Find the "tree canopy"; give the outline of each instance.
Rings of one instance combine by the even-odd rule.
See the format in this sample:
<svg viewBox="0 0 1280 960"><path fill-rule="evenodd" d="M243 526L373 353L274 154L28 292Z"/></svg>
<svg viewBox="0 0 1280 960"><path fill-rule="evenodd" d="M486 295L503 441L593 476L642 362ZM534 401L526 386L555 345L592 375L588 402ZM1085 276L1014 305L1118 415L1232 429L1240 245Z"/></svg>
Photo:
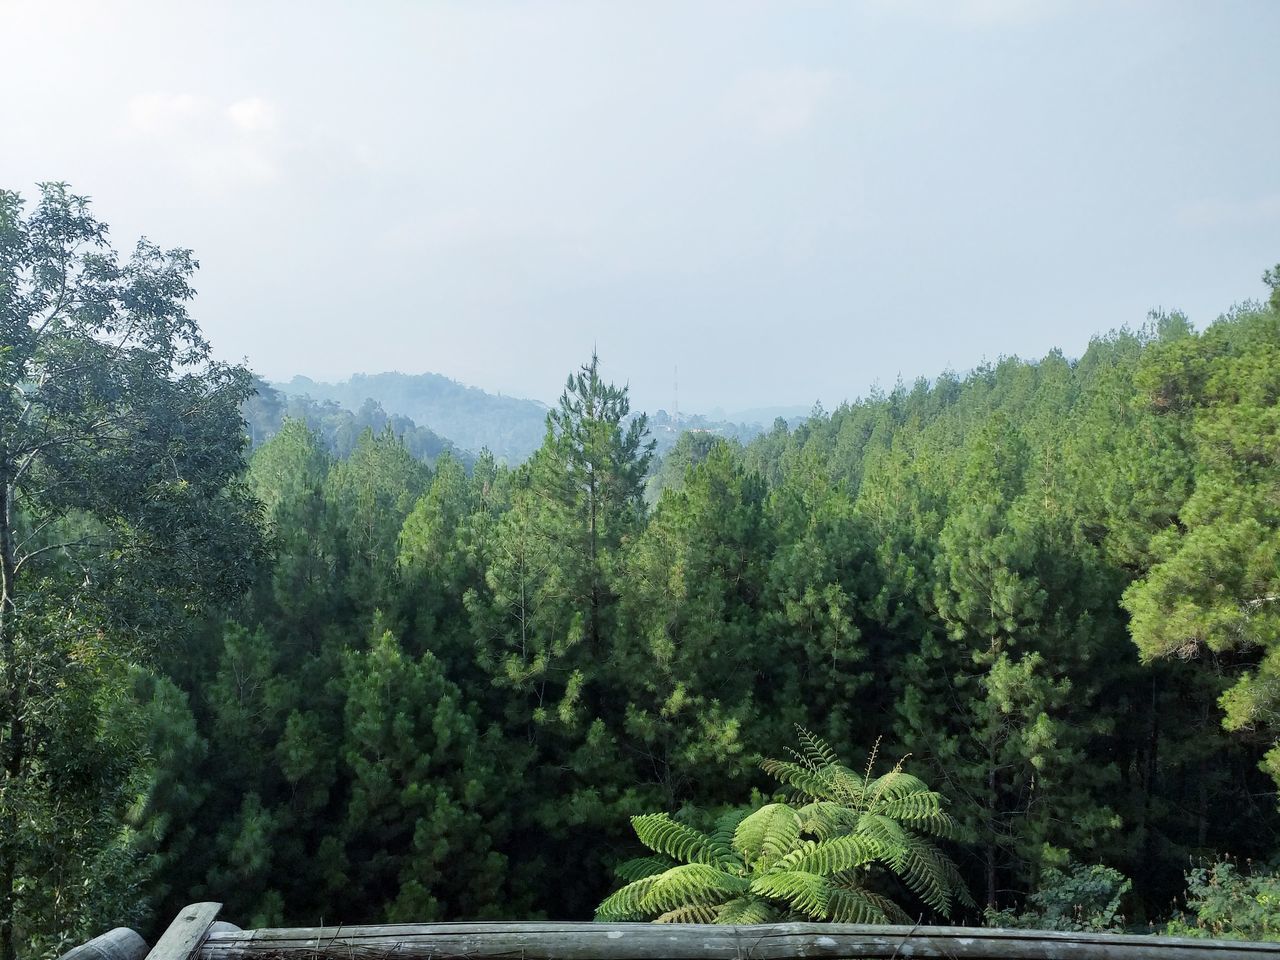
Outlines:
<svg viewBox="0 0 1280 960"><path fill-rule="evenodd" d="M258 512L242 481L244 438L239 406L252 390L247 370L215 362L187 308L196 264L189 250L164 250L144 240L123 260L108 244L106 227L91 216L88 201L59 184L46 184L29 215L17 194L0 191L0 958L12 960L18 941L36 942L56 918L68 932L95 903L71 895L70 890L104 871L120 877L118 888L93 887L132 916L127 894L134 865L128 839L118 837L120 815L144 784L136 779L146 730L126 702L131 667L158 640L181 638L194 608L234 597L251 582Z"/></svg>
<svg viewBox="0 0 1280 960"><path fill-rule="evenodd" d="M570 375L558 405L541 413L537 452L518 466L482 449L472 457L371 407L357 415L259 393L246 369L216 362L191 315L193 254L144 243L120 257L83 198L49 184L29 210L15 194L0 193L0 956L44 957L108 924L146 925L195 899L219 899L241 924L593 915L644 843L681 861L629 865L618 915L712 920L793 916L882 920L906 902L917 916L1073 924L1064 897L1090 897L1098 929L1165 920L1191 861L1279 855L1280 513L1280 268L1267 272L1268 302L1245 302L1200 331L1176 313L1097 337L1077 360L1056 352L893 387L750 440L686 433L657 464L647 422L595 355ZM887 781L837 764L879 740L881 756L908 757ZM1205 929L1236 929L1204 896L1215 871L1193 874L1189 901ZM760 768L796 724L813 733L808 761ZM1266 875L1229 877L1234 896L1274 886Z"/></svg>

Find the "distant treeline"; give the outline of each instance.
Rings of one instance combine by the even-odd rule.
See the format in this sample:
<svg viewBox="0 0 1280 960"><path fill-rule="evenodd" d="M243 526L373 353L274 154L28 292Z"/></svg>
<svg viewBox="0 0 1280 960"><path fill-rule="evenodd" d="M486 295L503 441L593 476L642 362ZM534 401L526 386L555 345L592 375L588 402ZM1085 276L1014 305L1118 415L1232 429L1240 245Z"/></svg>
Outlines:
<svg viewBox="0 0 1280 960"><path fill-rule="evenodd" d="M255 378L256 393L242 404L241 411L245 421L251 447L255 449L278 434L287 417L302 421L320 438L328 451L338 458L346 458L353 452L362 433L367 430L377 433L389 430L416 459L432 464L445 452L470 467L474 460L473 454L404 415L387 413L377 401L367 397L353 409L347 409L334 400L316 400L306 395L285 395L259 378Z"/></svg>
<svg viewBox="0 0 1280 960"><path fill-rule="evenodd" d="M331 401L348 410L361 410L369 400L420 425L440 432L461 448L475 452L485 449L501 462L519 463L541 445L545 430L546 406L534 401L492 394L433 373L411 374L389 372L376 374L357 374L339 383L323 383L300 376L273 386L289 397L305 396L317 401Z"/></svg>
<svg viewBox="0 0 1280 960"><path fill-rule="evenodd" d="M330 449L345 457L364 426L380 432L382 419L389 419L415 455L432 462L445 436L458 450L490 452L498 461L513 465L523 462L539 448L545 438L546 407L538 402L489 393L477 387L468 387L438 374L358 374L340 383L322 383L298 375L288 382L271 385L259 380L260 397L247 403L245 413L255 445L274 434L282 415L301 416L327 439L337 437L338 445L330 441ZM659 458L672 449L681 432L690 431L746 443L764 431L759 424L731 423L696 414L676 417L661 409L648 420ZM345 419L340 412L345 410L354 415Z"/></svg>

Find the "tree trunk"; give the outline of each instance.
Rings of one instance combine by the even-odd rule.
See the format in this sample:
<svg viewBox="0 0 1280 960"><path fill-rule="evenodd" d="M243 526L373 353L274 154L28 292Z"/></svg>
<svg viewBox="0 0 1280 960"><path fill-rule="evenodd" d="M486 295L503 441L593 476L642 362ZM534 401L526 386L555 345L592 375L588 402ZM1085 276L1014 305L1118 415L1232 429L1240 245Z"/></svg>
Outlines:
<svg viewBox="0 0 1280 960"><path fill-rule="evenodd" d="M589 467L589 486L588 490L589 506L589 550L591 589L588 634L590 654L593 658L599 656L599 623L600 589L598 565L598 507L595 470Z"/></svg>
<svg viewBox="0 0 1280 960"><path fill-rule="evenodd" d="M991 831L986 853L985 875L987 907L997 909L996 895L997 875L996 863L998 850L995 829L997 816L998 796L996 762L993 744L989 751L987 778L988 806L987 814L990 819Z"/></svg>
<svg viewBox="0 0 1280 960"><path fill-rule="evenodd" d="M13 795L13 785L20 775L24 760L24 735L16 653L15 557L11 523L14 491L7 476L0 476L0 660L6 689L3 722L0 726L0 787L0 797ZM0 960L15 960L14 924L16 909L15 885L17 868L15 842L17 827L15 812L7 802L0 810Z"/></svg>

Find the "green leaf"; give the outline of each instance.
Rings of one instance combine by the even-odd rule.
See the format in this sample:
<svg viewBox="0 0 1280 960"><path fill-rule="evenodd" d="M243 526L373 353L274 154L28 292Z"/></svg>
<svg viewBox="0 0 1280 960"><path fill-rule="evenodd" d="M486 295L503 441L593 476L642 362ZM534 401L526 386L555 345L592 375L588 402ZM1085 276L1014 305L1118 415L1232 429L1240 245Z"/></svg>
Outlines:
<svg viewBox="0 0 1280 960"><path fill-rule="evenodd" d="M663 913L683 906L717 904L746 892L749 886L748 880L704 864L695 863L678 866L652 878L653 883L649 886L640 907L646 913Z"/></svg>
<svg viewBox="0 0 1280 960"><path fill-rule="evenodd" d="M733 845L747 863L764 868L791 851L799 839L800 829L800 818L795 810L784 804L776 803L766 805L743 819L738 825L734 834Z"/></svg>
<svg viewBox="0 0 1280 960"><path fill-rule="evenodd" d="M882 855L884 848L878 841L864 836L847 835L822 842L784 858L777 864L780 869L793 870L829 876L866 865Z"/></svg>
<svg viewBox="0 0 1280 960"><path fill-rule="evenodd" d="M834 887L827 878L815 874L796 871L769 873L755 878L750 885L751 892L758 895L782 900L798 911L816 920L828 920L828 904Z"/></svg>
<svg viewBox="0 0 1280 960"><path fill-rule="evenodd" d="M631 882L662 873L676 865L669 857L648 857L634 858L618 864L615 868L615 873L619 878Z"/></svg>
<svg viewBox="0 0 1280 960"><path fill-rule="evenodd" d="M710 837L693 828L675 821L666 813L633 816L631 821L637 835L646 846L658 853L667 855L677 861L717 865L720 861Z"/></svg>
<svg viewBox="0 0 1280 960"><path fill-rule="evenodd" d="M652 875L633 882L626 885L606 898L596 910L595 917L596 921L619 921L642 920L652 913L642 908L642 903L656 881L658 875Z"/></svg>

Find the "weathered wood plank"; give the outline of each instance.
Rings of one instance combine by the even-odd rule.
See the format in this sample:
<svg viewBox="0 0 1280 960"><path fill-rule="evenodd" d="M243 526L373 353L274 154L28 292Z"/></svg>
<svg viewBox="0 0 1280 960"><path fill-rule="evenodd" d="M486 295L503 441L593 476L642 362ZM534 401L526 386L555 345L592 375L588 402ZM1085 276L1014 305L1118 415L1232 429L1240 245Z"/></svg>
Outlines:
<svg viewBox="0 0 1280 960"><path fill-rule="evenodd" d="M887 960L891 958L952 958L963 960L1280 960L1280 943L1248 943L1124 935L1086 934L978 928L789 924L746 926L502 922L266 929L210 934L199 953L199 960L351 960L617 960Z"/></svg>
<svg viewBox="0 0 1280 960"><path fill-rule="evenodd" d="M140 935L131 929L124 927L118 927L75 947L61 956L58 960L145 960L149 951L149 947Z"/></svg>
<svg viewBox="0 0 1280 960"><path fill-rule="evenodd" d="M221 903L203 902L189 905L181 910L147 956L145 960L190 960L197 953L204 942L222 907Z"/></svg>

